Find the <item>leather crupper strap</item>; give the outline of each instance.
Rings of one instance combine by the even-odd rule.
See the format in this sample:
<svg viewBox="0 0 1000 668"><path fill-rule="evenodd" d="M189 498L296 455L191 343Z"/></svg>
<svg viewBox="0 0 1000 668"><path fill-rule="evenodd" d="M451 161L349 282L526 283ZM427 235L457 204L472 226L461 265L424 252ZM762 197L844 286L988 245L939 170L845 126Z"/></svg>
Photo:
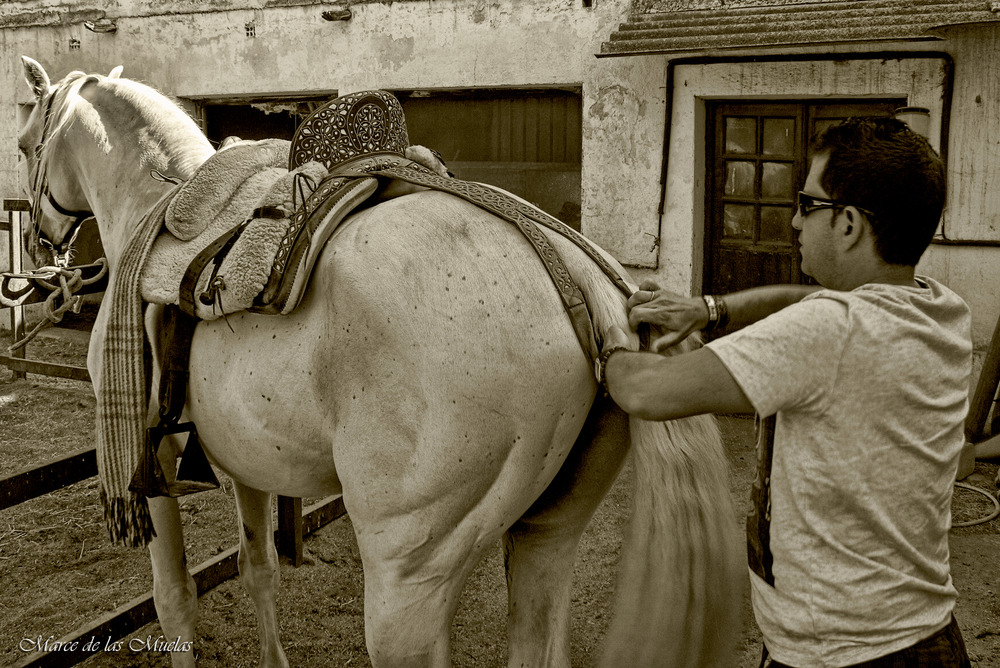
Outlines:
<svg viewBox="0 0 1000 668"><path fill-rule="evenodd" d="M323 179L304 200L304 204L298 207L292 216L288 228L279 245L268 280L251 311L274 314L283 312L289 299L296 272L300 270L300 264L314 242L314 236L321 223L333 226L322 236L325 240L343 222L345 215L328 222L327 217L332 210L342 207L344 211L354 210L373 193L377 185L376 179L366 176L349 178L331 175ZM307 267L304 271L310 271L312 267Z"/></svg>
<svg viewBox="0 0 1000 668"><path fill-rule="evenodd" d="M472 203L514 224L535 249L558 290L582 347L593 363L600 355L600 346L594 334L592 319L583 296L558 253L537 225L542 225L560 234L571 241L590 257L626 296L631 295L631 290L620 275L583 235L557 219L504 193L483 184L441 176L415 163L411 163L371 172L373 176L389 177L452 194Z"/></svg>

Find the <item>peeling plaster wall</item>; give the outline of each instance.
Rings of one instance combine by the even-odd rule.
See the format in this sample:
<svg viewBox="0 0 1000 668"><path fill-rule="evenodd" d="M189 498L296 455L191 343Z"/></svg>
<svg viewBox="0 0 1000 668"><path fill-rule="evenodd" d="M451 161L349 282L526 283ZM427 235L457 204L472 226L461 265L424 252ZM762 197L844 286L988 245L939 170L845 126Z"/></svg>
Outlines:
<svg viewBox="0 0 1000 668"><path fill-rule="evenodd" d="M3 31L5 53L34 52L45 66L61 74L70 69L106 69L124 62L127 76L139 77L176 96L191 97L251 93L302 92L338 88L343 91L374 86L400 88L537 85L579 85L599 45L595 29L604 24L599 13L569 1L558 5L522 3L479 3L439 0L432 2L373 3L353 5L351 21L328 22L321 19L319 6L261 10L231 10L206 14L172 15L119 19L117 33L100 35L78 25ZM81 39L81 49L71 52L67 46L71 38ZM246 23L254 23L255 38L246 37ZM4 73L16 64L4 62Z"/></svg>
<svg viewBox="0 0 1000 668"><path fill-rule="evenodd" d="M951 242L983 242L992 246L931 245L917 269L937 278L953 289L969 303L973 316L972 329L975 358L973 382L977 381L982 360L1000 316L1000 172L1000 25L994 24L951 27L942 33L946 38L944 45L955 61L947 159L947 181L948 193L943 225L944 235Z"/></svg>
<svg viewBox="0 0 1000 668"><path fill-rule="evenodd" d="M1000 123L1000 25L990 25L956 27L946 31L947 43L956 63L953 98L954 112L951 117L948 180L949 191L946 236L955 240L985 240L1000 241Z"/></svg>
<svg viewBox="0 0 1000 668"><path fill-rule="evenodd" d="M662 190L660 179L663 157L666 97L666 60L656 57L599 60L605 68L594 73L584 87L584 114L583 215L582 232L602 246L612 251L621 262L636 267L655 267L659 256L659 216L657 212Z"/></svg>

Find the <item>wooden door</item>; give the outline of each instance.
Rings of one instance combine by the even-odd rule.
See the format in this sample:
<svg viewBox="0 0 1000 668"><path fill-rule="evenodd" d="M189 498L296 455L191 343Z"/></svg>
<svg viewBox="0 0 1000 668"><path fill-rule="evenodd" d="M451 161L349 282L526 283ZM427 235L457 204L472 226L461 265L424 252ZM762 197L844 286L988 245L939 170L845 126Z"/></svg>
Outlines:
<svg viewBox="0 0 1000 668"><path fill-rule="evenodd" d="M857 102L774 102L754 103L716 102L708 108L706 215L706 266L703 289L706 294L723 294L761 285L781 283L813 283L812 279L801 273L797 233L791 226L796 192L802 187L808 166L807 153L810 138L830 125L852 116L891 116L898 107L905 105L905 99Z"/></svg>
<svg viewBox="0 0 1000 668"><path fill-rule="evenodd" d="M438 150L454 175L467 180L485 182L505 189L525 199L576 229L580 226L582 130L582 97L578 90L538 89L475 89L460 91L439 91L395 92L405 110L410 141Z"/></svg>

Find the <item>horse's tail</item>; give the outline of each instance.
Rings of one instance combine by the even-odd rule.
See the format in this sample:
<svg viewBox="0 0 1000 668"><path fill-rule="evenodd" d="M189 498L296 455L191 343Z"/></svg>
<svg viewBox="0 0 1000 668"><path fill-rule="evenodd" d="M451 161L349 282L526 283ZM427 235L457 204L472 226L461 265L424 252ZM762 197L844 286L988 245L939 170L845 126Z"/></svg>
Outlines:
<svg viewBox="0 0 1000 668"><path fill-rule="evenodd" d="M728 464L715 417L704 415L662 423L629 418L635 475L634 508L623 546L616 590L615 614L606 638L602 664L603 668L665 666L672 668L698 668L730 666L736 638L740 630L741 554L738 522L729 489ZM613 325L629 331L623 296L594 264L553 238L585 295L598 336ZM688 340L674 347L680 353L698 347L701 342ZM638 350L638 337L632 334L632 345ZM621 266L605 253L612 266Z"/></svg>
<svg viewBox="0 0 1000 668"><path fill-rule="evenodd" d="M606 639L602 666L660 666L698 668L732 666L731 655L739 628L740 598L737 520L729 492L727 466L717 425L710 415L662 423L630 418L635 474L634 505L619 567L615 614Z"/></svg>

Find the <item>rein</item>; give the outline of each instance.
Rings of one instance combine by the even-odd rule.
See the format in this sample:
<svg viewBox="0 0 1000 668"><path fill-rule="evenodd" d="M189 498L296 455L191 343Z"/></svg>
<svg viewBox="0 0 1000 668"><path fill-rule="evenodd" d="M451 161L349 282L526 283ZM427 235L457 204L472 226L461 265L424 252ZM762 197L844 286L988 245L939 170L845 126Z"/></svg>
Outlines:
<svg viewBox="0 0 1000 668"><path fill-rule="evenodd" d="M44 267L33 272L21 274L4 274L10 276L29 279L50 292L43 303L42 312L43 318L34 327L19 340L7 348L10 353L26 345L44 328L50 325L59 323L67 312L80 313L82 297L78 293L84 288L104 280L107 274L107 261L102 257L94 266L100 265L99 271L93 276L85 277L81 268L53 267Z"/></svg>

